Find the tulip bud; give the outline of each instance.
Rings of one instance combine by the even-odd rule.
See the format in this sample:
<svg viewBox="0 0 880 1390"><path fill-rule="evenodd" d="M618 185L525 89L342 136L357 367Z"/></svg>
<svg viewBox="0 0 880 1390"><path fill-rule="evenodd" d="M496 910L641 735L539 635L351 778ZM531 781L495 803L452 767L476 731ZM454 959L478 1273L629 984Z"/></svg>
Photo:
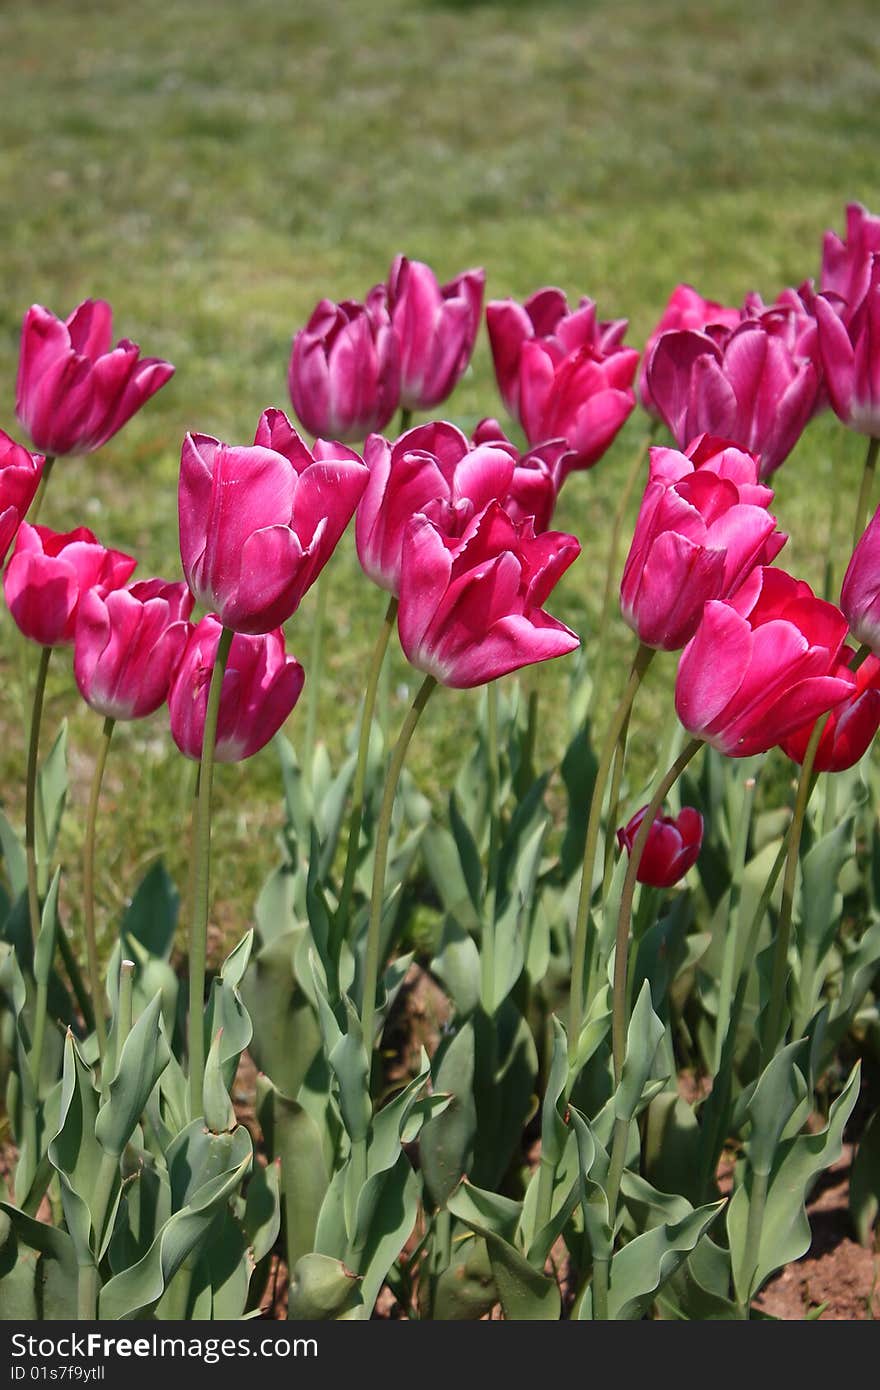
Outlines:
<svg viewBox="0 0 880 1390"><path fill-rule="evenodd" d="M307 324L294 336L288 377L291 402L303 426L314 435L337 438L350 442L364 440L369 433L383 429L397 410L400 394L400 369L398 341L387 309L387 289L376 285L364 303L349 300L338 304L326 299L320 300Z"/></svg>
<svg viewBox="0 0 880 1390"><path fill-rule="evenodd" d="M692 286L683 283L678 285L671 293L661 317L646 342L639 373L638 386L638 395L643 408L651 415L658 416L659 412L651 394L647 373L647 365L655 345L664 332L675 330L694 330L701 332L713 325L719 325L728 330L735 328L741 320L739 310L704 298Z"/></svg>
<svg viewBox="0 0 880 1390"><path fill-rule="evenodd" d="M470 361L480 321L485 274L482 269L465 271L441 288L430 266L398 255L392 264L388 284L388 301L393 327L398 340L401 377L400 406L408 410L428 410L447 400Z"/></svg>
<svg viewBox="0 0 880 1390"><path fill-rule="evenodd" d="M874 653L880 654L880 508L878 508L858 542L850 560L841 588L841 607L854 637L861 643L871 648Z"/></svg>
<svg viewBox="0 0 880 1390"><path fill-rule="evenodd" d="M657 888L670 888L683 877L697 860L703 840L703 819L699 812L690 807L683 807L677 818L658 814L652 823L641 857L636 877L639 882ZM631 819L626 826L618 829L617 836L621 850L625 849L631 855L634 843L648 807L644 805Z"/></svg>
<svg viewBox="0 0 880 1390"><path fill-rule="evenodd" d="M868 289L873 255L880 253L880 217L871 214L859 203L850 203L846 209L846 237L842 240L831 230L824 235L820 288L823 293L828 292L842 302L842 317L845 324L849 323Z"/></svg>
<svg viewBox="0 0 880 1390"><path fill-rule="evenodd" d="M98 589L88 590L80 603L75 633L74 676L83 699L98 713L115 720L142 719L156 710L166 700L170 683L188 640L193 599L185 583L153 579L103 593Z"/></svg>
<svg viewBox="0 0 880 1390"><path fill-rule="evenodd" d="M5 559L9 548L26 516L37 491L43 471L44 459L42 455L34 455L0 430L0 565Z"/></svg>
<svg viewBox="0 0 880 1390"><path fill-rule="evenodd" d="M136 566L136 561L123 553L103 547L89 529L81 527L69 533L56 533L44 527L23 524L19 530L14 551L4 577L4 590L7 604L14 620L25 636L44 646L68 645L73 643L79 606L85 594L94 587L104 594L125 584Z"/></svg>
<svg viewBox="0 0 880 1390"><path fill-rule="evenodd" d="M857 305L849 304L846 316L842 305L829 295L820 295L815 299L821 356L832 406L839 418L852 429L875 438L880 437L880 253L870 256L866 269L866 283L863 296Z"/></svg>

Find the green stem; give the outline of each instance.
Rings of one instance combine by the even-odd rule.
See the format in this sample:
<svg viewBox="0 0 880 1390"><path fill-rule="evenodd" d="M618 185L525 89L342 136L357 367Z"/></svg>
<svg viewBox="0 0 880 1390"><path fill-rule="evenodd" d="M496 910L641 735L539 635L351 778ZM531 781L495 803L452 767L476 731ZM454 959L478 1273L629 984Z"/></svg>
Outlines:
<svg viewBox="0 0 880 1390"><path fill-rule="evenodd" d="M870 503L878 455L880 448L880 438L875 437L869 439L855 515L853 538L853 549L855 549L864 531L870 509Z"/></svg>
<svg viewBox="0 0 880 1390"><path fill-rule="evenodd" d="M620 803L620 797L629 727L632 710L630 709L623 724L615 750L609 795L606 825L602 890L602 900L606 900L611 876Z"/></svg>
<svg viewBox="0 0 880 1390"><path fill-rule="evenodd" d="M756 779L746 778L734 845L721 977L719 987L719 997L714 1044L713 1075L718 1075L731 1010L739 935L739 923L742 886L752 813L756 789Z"/></svg>
<svg viewBox="0 0 880 1390"><path fill-rule="evenodd" d="M364 971L361 1006L361 1025L364 1044L370 1056L373 1045L381 937L381 921L394 800L397 787L408 747L420 717L437 683L433 676L426 675L403 724L388 767L377 825L371 900L364 961Z"/></svg>
<svg viewBox="0 0 880 1390"><path fill-rule="evenodd" d="M768 1188L769 1174L755 1171L749 1196L749 1208L742 1268L748 1274L748 1286L751 1291L757 1264ZM738 1305L739 1316L744 1319L749 1319L750 1301Z"/></svg>
<svg viewBox="0 0 880 1390"><path fill-rule="evenodd" d="M608 1319L609 1267L609 1260L605 1258L595 1258L593 1266L592 1291L592 1303L593 1319L603 1321Z"/></svg>
<svg viewBox="0 0 880 1390"><path fill-rule="evenodd" d="M500 773L498 727L498 685L496 680L486 686L487 706L487 755L489 828L490 832L489 844L488 881L490 889L494 889L495 885L500 834L499 818L500 814Z"/></svg>
<svg viewBox="0 0 880 1390"><path fill-rule="evenodd" d="M210 878L211 830L211 807L215 746L224 674L233 638L233 632L224 627L219 639L206 707L200 768L194 882L189 949L189 1007L188 1026L189 1086L191 1118L201 1115L205 1060L204 1029L204 1006Z"/></svg>
<svg viewBox="0 0 880 1390"><path fill-rule="evenodd" d="M28 524L36 525L40 514L51 474L56 460L55 456L46 455L39 484L27 517Z"/></svg>
<svg viewBox="0 0 880 1390"><path fill-rule="evenodd" d="M117 1020L116 1059L118 1063L124 1044L128 1037L132 1027L133 1005L133 982L134 962L128 959L121 961L117 1010Z"/></svg>
<svg viewBox="0 0 880 1390"><path fill-rule="evenodd" d="M369 668L360 725L357 759L352 792L352 805L345 865L338 907L335 916L335 943L334 958L338 958L338 952L346 929L357 868L363 815L370 740L373 724L379 680L397 613L398 599L392 595L389 600L383 623L374 647Z"/></svg>
<svg viewBox="0 0 880 1390"><path fill-rule="evenodd" d="M812 770L821 737L829 716L825 715L816 722L805 752L798 783L793 818L790 829L773 961L769 1002L764 1020L761 1068L765 1068L775 1053L785 1030L783 1019L786 989L789 971L788 955L792 928L792 914L801 839L806 809L812 787Z"/></svg>
<svg viewBox="0 0 880 1390"><path fill-rule="evenodd" d="M78 1266L77 1293L77 1316L79 1321L96 1321L99 1287L99 1280L97 1266L93 1263Z"/></svg>
<svg viewBox="0 0 880 1390"><path fill-rule="evenodd" d="M593 881L605 788L619 737L647 668L654 655L653 649L640 644L635 657L629 679L611 721L601 753L592 792L582 867L580 888L572 946L571 992L568 1035L569 1061L574 1066L586 1008L589 984L586 975L590 910L593 888Z"/></svg>
<svg viewBox="0 0 880 1390"><path fill-rule="evenodd" d="M655 420L636 450L620 496L612 527L602 604L596 637L596 659L593 686L590 699L589 709L591 714L598 708L604 679L606 652L606 636L611 614L614 588L618 580L618 558L621 535L630 498L641 471L646 455L659 427Z"/></svg>
<svg viewBox="0 0 880 1390"><path fill-rule="evenodd" d="M322 569L316 583L316 603L311 634L306 705L306 717L302 765L307 776L311 779L317 729L317 719L320 702L320 691L323 665L324 633L327 600L326 569Z"/></svg>
<svg viewBox="0 0 880 1390"><path fill-rule="evenodd" d="M36 809L39 743L47 674L53 648L46 646L41 649L33 696L28 753L26 785L25 840L26 853L29 911L32 939L35 947L40 928L40 909L37 870L36 847Z"/></svg>
<svg viewBox="0 0 880 1390"><path fill-rule="evenodd" d="M115 724L115 719L107 717L104 722L94 769L88 806L84 847L83 875L84 915L88 971L102 1079L102 1085L107 1078L104 1077L107 1035L103 1003L103 990L95 920L94 881L97 815L105 767Z"/></svg>

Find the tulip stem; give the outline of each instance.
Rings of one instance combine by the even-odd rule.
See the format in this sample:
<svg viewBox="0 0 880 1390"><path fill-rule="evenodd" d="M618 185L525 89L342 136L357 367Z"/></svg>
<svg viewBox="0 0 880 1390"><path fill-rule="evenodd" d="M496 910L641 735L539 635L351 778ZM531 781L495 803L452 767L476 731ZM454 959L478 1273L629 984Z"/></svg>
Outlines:
<svg viewBox="0 0 880 1390"><path fill-rule="evenodd" d="M97 816L104 773L115 723L113 718L108 717L104 721L100 742L94 768L87 814L83 866L84 917L89 980L103 1089L109 1080L105 1075L107 1036L103 1004L103 992L97 942L94 893L94 880Z"/></svg>
<svg viewBox="0 0 880 1390"><path fill-rule="evenodd" d="M321 570L316 583L316 603L311 631L306 713L306 721L302 765L310 781L312 777L323 662L324 634L326 607L326 570Z"/></svg>
<svg viewBox="0 0 880 1390"><path fill-rule="evenodd" d="M55 456L46 455L44 461L39 484L27 517L28 524L36 525L40 514L51 474L56 460Z"/></svg>
<svg viewBox="0 0 880 1390"><path fill-rule="evenodd" d="M750 777L745 780L733 848L727 917L714 1044L713 1075L718 1075L731 1012L734 977L739 939L739 921L742 886L752 813L756 790L756 778Z"/></svg>
<svg viewBox="0 0 880 1390"><path fill-rule="evenodd" d="M25 837L29 911L32 939L35 947L40 929L40 908L37 869L36 846L36 816L39 743L47 675L53 648L47 646L41 648L33 695L29 739L26 782Z"/></svg>
<svg viewBox="0 0 880 1390"><path fill-rule="evenodd" d="M200 767L194 883L189 948L189 1001L188 1034L190 1109L192 1119L203 1113L203 1088L205 1061L204 1003L209 905L211 837L211 807L216 738L224 674L234 634L225 626L220 633L206 706Z"/></svg>
<svg viewBox="0 0 880 1390"><path fill-rule="evenodd" d="M631 707L621 729L615 750L609 795L606 825L602 890L602 900L606 900L611 874L620 802L620 797L629 727L632 710Z"/></svg>
<svg viewBox="0 0 880 1390"><path fill-rule="evenodd" d="M855 549L864 531L870 509L870 503L880 444L880 437L871 436L869 440L863 470L859 495L856 510L853 537L853 549Z"/></svg>
<svg viewBox="0 0 880 1390"><path fill-rule="evenodd" d="M500 836L500 773L498 727L498 702L499 698L497 681L492 681L486 686L487 708L487 767L489 826L489 842L488 883L490 890L495 890Z"/></svg>
<svg viewBox="0 0 880 1390"><path fill-rule="evenodd" d="M392 595L389 600L383 623L375 643L370 663L361 716L357 757L352 793L352 804L347 851L340 897L334 920L334 940L332 953L336 961L346 930L358 861L363 814L370 741L375 711L379 680L397 613L398 599Z"/></svg>
<svg viewBox="0 0 880 1390"><path fill-rule="evenodd" d="M596 638L596 659L593 684L589 705L591 715L598 707L605 673L606 638L611 612L613 591L617 576L620 539L630 498L640 475L646 454L659 428L658 421L652 421L650 428L639 444L634 456L621 493L612 526L602 603Z"/></svg>
<svg viewBox="0 0 880 1390"><path fill-rule="evenodd" d="M573 940L568 1043L570 1065L574 1066L589 993L589 981L587 977L589 925L594 873L604 795L609 773L622 728L627 719L643 677L654 655L654 650L641 643L635 657L629 679L612 719L601 753L593 786L584 851L579 895Z"/></svg>
<svg viewBox="0 0 880 1390"><path fill-rule="evenodd" d="M377 825L370 912L365 953L361 1009L361 1025L363 1040L369 1057L372 1053L381 940L381 924L385 882L391 831L391 822L396 790L408 747L422 712L437 683L433 676L426 674L403 724L388 767Z"/></svg>

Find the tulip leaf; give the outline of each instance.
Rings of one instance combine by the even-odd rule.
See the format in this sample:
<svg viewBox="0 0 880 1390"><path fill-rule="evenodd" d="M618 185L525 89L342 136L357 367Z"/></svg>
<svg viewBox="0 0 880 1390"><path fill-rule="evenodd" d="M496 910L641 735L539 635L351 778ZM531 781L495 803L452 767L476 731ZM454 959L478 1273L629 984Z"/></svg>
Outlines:
<svg viewBox="0 0 880 1390"><path fill-rule="evenodd" d="M243 1223L254 1261L258 1264L271 1252L279 1236L281 1225L280 1174L280 1160L266 1165L255 1163L247 1188Z"/></svg>
<svg viewBox="0 0 880 1390"><path fill-rule="evenodd" d="M478 931L480 919L463 872L455 839L445 827L432 823L424 830L421 841L421 850L429 875L449 918L464 932Z"/></svg>
<svg viewBox="0 0 880 1390"><path fill-rule="evenodd" d="M50 866L53 860L68 791L67 760L67 720L62 723L54 742L38 774L36 793L38 822L45 827L45 859L39 863L41 897L45 891Z"/></svg>
<svg viewBox="0 0 880 1390"><path fill-rule="evenodd" d="M627 1034L627 1042L620 1083L614 1095L614 1113L618 1119L632 1121L638 1113L649 1082L656 1075L654 1070L661 1044L665 1036L665 1027L653 1010L650 985L646 979L633 1009Z"/></svg>
<svg viewBox="0 0 880 1390"><path fill-rule="evenodd" d="M451 1103L444 1113L429 1121L422 1129L419 1142L421 1168L427 1190L436 1206L442 1206L469 1168L476 1129L476 1113L473 1096L474 1058L474 1031L471 1023L465 1022L443 1053L436 1067L434 1082L435 1090L451 1094Z"/></svg>
<svg viewBox="0 0 880 1390"><path fill-rule="evenodd" d="M454 1003L459 1017L466 1019L478 1008L480 997L480 966L479 953L472 937L454 916L448 914L444 920L441 949L431 962L431 972L440 979Z"/></svg>
<svg viewBox="0 0 880 1390"><path fill-rule="evenodd" d="M455 1260L442 1271L438 1280L431 1311L433 1320L467 1321L482 1319L499 1300L487 1247L484 1240L472 1238L457 1247L461 1252L461 1259Z"/></svg>
<svg viewBox="0 0 880 1390"><path fill-rule="evenodd" d="M608 1294L608 1320L639 1320L649 1310L658 1293L682 1266L724 1206L723 1201L697 1208L676 1221L659 1224L637 1236L614 1255L610 1265L610 1284ZM592 1297L589 1289L580 1306L580 1318L592 1318Z"/></svg>
<svg viewBox="0 0 880 1390"><path fill-rule="evenodd" d="M318 1321L335 1319L362 1305L361 1280L340 1261L325 1255L312 1252L302 1255L297 1261L291 1274L288 1299L288 1319Z"/></svg>
<svg viewBox="0 0 880 1390"><path fill-rule="evenodd" d="M293 1267L301 1256L315 1248L318 1219L328 1187L328 1181L321 1136L313 1120L300 1104L285 1097L276 1091L273 1095L273 1106L276 1150L281 1161L281 1180L284 1202L286 1252L289 1268Z"/></svg>
<svg viewBox="0 0 880 1390"><path fill-rule="evenodd" d="M455 791L449 796L449 815L450 825L457 850L461 870L471 904L478 915L482 911L483 891L483 872L478 848L470 829L462 816Z"/></svg>
<svg viewBox="0 0 880 1390"><path fill-rule="evenodd" d="M262 947L251 961L240 987L240 994L253 1026L253 1036L249 1047L256 1066L268 1075L285 1095L296 1097L321 1047L320 1032L315 1014L298 976L295 965L297 947L307 936L307 928L299 926L284 930Z"/></svg>
<svg viewBox="0 0 880 1390"><path fill-rule="evenodd" d="M123 1045L114 1076L110 1083L107 1099L101 1107L95 1123L95 1137L106 1152L118 1155L122 1153L138 1122L154 1087L170 1059L170 1050L164 1036L161 1020L161 996L157 994L135 1023Z"/></svg>
<svg viewBox="0 0 880 1390"><path fill-rule="evenodd" d="M120 937L124 953L133 956L132 942L136 942L154 958L164 961L170 956L179 915L179 895L162 861L158 860L148 871L138 886L124 916L120 930Z"/></svg>
<svg viewBox="0 0 880 1390"><path fill-rule="evenodd" d="M73 1321L76 1317L77 1261L73 1243L69 1235L53 1226L36 1220L5 1201L0 1201L0 1318L6 1321Z"/></svg>
<svg viewBox="0 0 880 1390"><path fill-rule="evenodd" d="M505 1318L509 1320L558 1320L561 1312L561 1299L557 1283L534 1268L512 1244L494 1231L464 1217L460 1208L454 1213L473 1233L484 1241L487 1248L492 1276Z"/></svg>

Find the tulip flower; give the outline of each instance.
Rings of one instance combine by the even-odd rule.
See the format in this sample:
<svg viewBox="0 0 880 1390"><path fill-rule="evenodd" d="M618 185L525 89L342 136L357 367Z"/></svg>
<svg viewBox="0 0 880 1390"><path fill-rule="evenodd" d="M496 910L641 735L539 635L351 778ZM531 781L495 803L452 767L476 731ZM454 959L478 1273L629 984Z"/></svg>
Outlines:
<svg viewBox="0 0 880 1390"><path fill-rule="evenodd" d="M678 882L696 862L701 848L703 836L703 818L696 809L686 806L674 817L658 814L653 821L640 860L636 877L638 882L657 888L668 888ZM621 849L631 854L635 839L647 809L647 804L633 816L626 826L618 829L617 838Z"/></svg>
<svg viewBox="0 0 880 1390"><path fill-rule="evenodd" d="M735 328L740 322L740 310L705 298L689 284L681 283L674 289L656 326L647 339L639 373L638 386L638 396L643 408L654 417L659 414L651 393L647 375L647 365L656 342L664 332L675 330L689 330L704 331L716 325L728 330Z"/></svg>
<svg viewBox="0 0 880 1390"><path fill-rule="evenodd" d="M296 659L285 655L283 632L279 629L255 636L240 634L233 636L221 690L215 759L222 762L240 762L258 752L276 733L295 706L304 684L304 670ZM201 760L208 693L222 627L216 615L210 613L193 628L171 684L168 699L172 736L180 751L191 760Z"/></svg>
<svg viewBox="0 0 880 1390"><path fill-rule="evenodd" d="M400 406L409 411L431 409L447 399L470 362L479 325L486 274L482 269L467 270L441 288L430 266L399 255L392 264L388 284L388 303L392 322L399 346L400 372Z"/></svg>
<svg viewBox="0 0 880 1390"><path fill-rule="evenodd" d="M39 486L45 459L40 455L34 455L0 429L0 565L4 561L10 546L27 514Z"/></svg>
<svg viewBox="0 0 880 1390"><path fill-rule="evenodd" d="M237 632L264 633L289 619L333 552L367 485L368 471L360 457L345 445L318 440L311 452L281 410L268 410L261 416L253 446L230 446L206 435L187 435L182 448L179 488L180 546L185 576L196 599L218 612L224 625Z"/></svg>
<svg viewBox="0 0 880 1390"><path fill-rule="evenodd" d="M288 378L292 405L304 427L314 435L357 442L385 426L397 410L400 394L400 368L398 340L388 311L386 286L375 286L365 302L320 300L305 327L294 336Z"/></svg>
<svg viewBox="0 0 880 1390"><path fill-rule="evenodd" d="M707 600L730 597L756 565L770 564L786 541L786 536L776 531L776 520L767 510L773 492L757 482L758 462L754 457L705 434L692 441L685 453L665 448L651 449L649 477L621 583L622 616L644 645L670 651L681 649L695 633Z"/></svg>
<svg viewBox="0 0 880 1390"><path fill-rule="evenodd" d="M813 361L793 355L783 336L770 331L761 321L747 319L720 344L705 332L667 332L658 340L648 364L648 382L656 406L680 447L685 447L696 435L704 432L732 441L740 448L761 457L761 478L765 478L783 462L797 442L814 409L820 378Z"/></svg>
<svg viewBox="0 0 880 1390"><path fill-rule="evenodd" d="M847 629L846 617L832 604L816 598L807 584L776 568L757 567L731 599L708 601L698 629L681 656L675 690L676 709L684 728L729 756L744 757L766 751L802 726L813 722L848 696L852 684L836 674Z"/></svg>
<svg viewBox="0 0 880 1390"><path fill-rule="evenodd" d="M841 703L833 708L824 726L814 758L813 770L837 772L848 769L861 759L880 727L880 659L870 654L854 672L849 664L854 653L846 646L832 674L848 683L850 692ZM782 750L796 763L802 764L814 725L808 722L781 741Z"/></svg>
<svg viewBox="0 0 880 1390"><path fill-rule="evenodd" d="M45 527L24 523L19 530L15 547L4 577L4 590L7 604L14 620L25 636L45 647L73 644L80 603L87 592L95 587L103 594L125 585L137 563L127 554L103 547L89 529L81 527L67 533L57 533Z"/></svg>
<svg viewBox="0 0 880 1390"><path fill-rule="evenodd" d="M830 229L824 236L820 288L822 292L830 292L842 301L842 315L844 323L848 324L865 295L870 281L872 256L880 252L880 217L870 214L861 204L853 203L846 207L847 232L843 241Z"/></svg>
<svg viewBox="0 0 880 1390"><path fill-rule="evenodd" d="M405 538L400 588L399 631L402 647L411 664L452 688L469 688L487 683L516 669L570 652L580 644L576 634L545 612L542 606L558 580L581 550L575 537L550 531L536 536L531 522L515 523L498 502L492 502L470 522L460 539L447 536L425 514L413 517Z"/></svg>
<svg viewBox="0 0 880 1390"><path fill-rule="evenodd" d="M522 521L532 517L536 533L549 529L556 503L563 459L568 450L564 439L552 440L521 452L507 436L498 421L487 417L479 422L471 437L473 447L488 444L503 448L514 461L514 470L509 489L502 501L504 508L515 521Z"/></svg>
<svg viewBox="0 0 880 1390"><path fill-rule="evenodd" d="M39 305L31 306L23 321L16 398L17 415L38 449L50 456L93 453L125 425L134 413L169 380L175 370L170 363L154 358L140 359L138 345L125 338L112 348L112 309L104 300L85 300L64 322Z"/></svg>
<svg viewBox="0 0 880 1390"><path fill-rule="evenodd" d="M829 295L818 295L816 301L816 312L819 330L819 345L832 407L841 420L852 429L875 438L880 437L880 252L868 258L864 292L858 305L849 304L849 316L844 318L839 304Z"/></svg>
<svg viewBox="0 0 880 1390"><path fill-rule="evenodd" d="M880 655L880 508L878 508L855 547L845 575L841 591L841 607L854 637Z"/></svg>
<svg viewBox="0 0 880 1390"><path fill-rule="evenodd" d="M93 588L84 594L79 607L74 642L74 675L82 697L97 713L114 720L138 720L154 712L166 700L170 683L188 641L193 598L185 583L151 579L105 593Z"/></svg>
<svg viewBox="0 0 880 1390"><path fill-rule="evenodd" d="M520 423L531 445L562 436L568 445L560 482L573 470L591 467L604 453L635 406L635 397L631 388L639 354L621 343L628 321L598 322L594 302L584 297L576 311L569 312L564 292L550 287L537 292L522 305L511 299L489 303L487 321L497 381L506 406Z"/></svg>
<svg viewBox="0 0 880 1390"><path fill-rule="evenodd" d="M358 557L365 572L379 586L396 595L399 591L405 531L415 513L424 513L450 536L461 536L470 520L491 501L507 496L516 470L510 451L497 443L471 448L464 434L450 423L438 422L412 428L392 445L379 434L369 437L364 454L369 468L369 479L357 513L355 527Z"/></svg>

